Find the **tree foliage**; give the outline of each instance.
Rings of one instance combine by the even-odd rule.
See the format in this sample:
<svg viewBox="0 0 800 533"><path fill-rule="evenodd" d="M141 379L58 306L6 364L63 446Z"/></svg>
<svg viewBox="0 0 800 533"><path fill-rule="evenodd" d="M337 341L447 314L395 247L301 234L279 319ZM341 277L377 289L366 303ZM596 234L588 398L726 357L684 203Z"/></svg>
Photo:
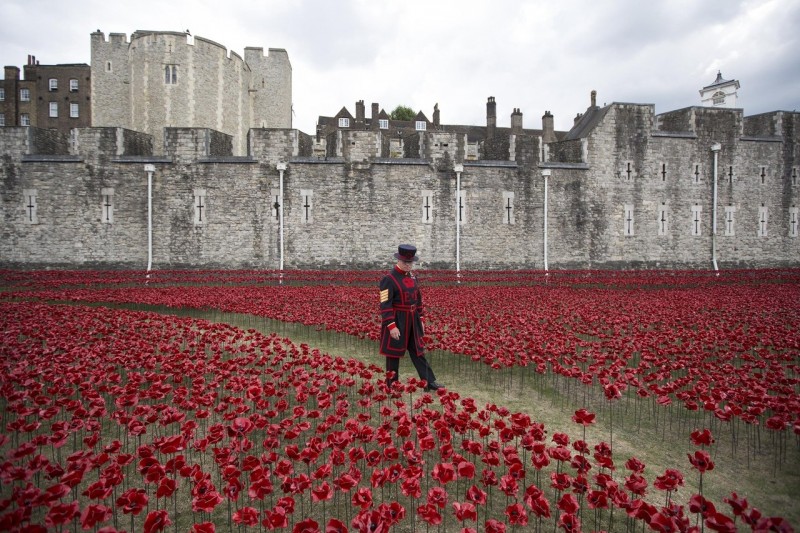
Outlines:
<svg viewBox="0 0 800 533"><path fill-rule="evenodd" d="M399 105L391 112L390 118L393 120L397 120L408 121L412 120L416 117L417 113L415 112L410 107Z"/></svg>

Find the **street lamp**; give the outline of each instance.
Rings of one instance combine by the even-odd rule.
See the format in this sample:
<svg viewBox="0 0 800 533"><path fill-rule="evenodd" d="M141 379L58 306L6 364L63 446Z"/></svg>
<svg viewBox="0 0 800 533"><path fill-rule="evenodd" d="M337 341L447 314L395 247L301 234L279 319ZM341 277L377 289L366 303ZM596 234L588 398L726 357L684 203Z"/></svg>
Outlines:
<svg viewBox="0 0 800 533"><path fill-rule="evenodd" d="M544 180L544 202L543 225L543 260L545 273L548 271L548 179L551 175L551 169L542 169L541 174Z"/></svg>
<svg viewBox="0 0 800 533"><path fill-rule="evenodd" d="M461 204L460 206L461 199L460 190L461 174L463 171L463 164L454 164L454 170L456 173L456 188L455 207L456 229L456 267L457 277L460 277L460 240Z"/></svg>

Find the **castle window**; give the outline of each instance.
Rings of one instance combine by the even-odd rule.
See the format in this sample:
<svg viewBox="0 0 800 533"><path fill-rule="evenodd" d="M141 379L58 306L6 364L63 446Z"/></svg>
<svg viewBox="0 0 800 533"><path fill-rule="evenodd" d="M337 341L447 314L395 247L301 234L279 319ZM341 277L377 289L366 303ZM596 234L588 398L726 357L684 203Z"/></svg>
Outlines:
<svg viewBox="0 0 800 533"><path fill-rule="evenodd" d="M27 113L24 113L20 114L20 126L30 126L30 115Z"/></svg>
<svg viewBox="0 0 800 533"><path fill-rule="evenodd" d="M78 92L78 79L70 79L69 82L70 86L69 90L71 91L69 92Z"/></svg>
<svg viewBox="0 0 800 533"><path fill-rule="evenodd" d="M764 185L767 175L767 167L762 165L759 170L759 174L760 184Z"/></svg>
<svg viewBox="0 0 800 533"><path fill-rule="evenodd" d="M768 208L763 205L759 206L758 213L758 237L767 237L768 212Z"/></svg>
<svg viewBox="0 0 800 533"><path fill-rule="evenodd" d="M111 61L107 61L106 64L106 72L112 72L112 63Z"/></svg>
<svg viewBox="0 0 800 533"><path fill-rule="evenodd" d="M0 101L5 101L5 90L4 88L0 88Z"/></svg>
<svg viewBox="0 0 800 533"><path fill-rule="evenodd" d="M280 193L280 189L272 189L270 197L271 203L270 207L271 219L276 222L280 220L281 200Z"/></svg>
<svg viewBox="0 0 800 533"><path fill-rule="evenodd" d="M70 103L70 117L73 118L78 118L79 116L79 104L77 103Z"/></svg>
<svg viewBox="0 0 800 533"><path fill-rule="evenodd" d="M422 190L422 217L421 221L425 224L432 224L433 220L433 191L429 190Z"/></svg>
<svg viewBox="0 0 800 533"><path fill-rule="evenodd" d="M23 191L23 204L25 215L25 221L29 224L38 224L38 216L37 212L38 208L37 201L37 193L36 189L27 189Z"/></svg>
<svg viewBox="0 0 800 533"><path fill-rule="evenodd" d="M207 220L207 214L206 193L205 189L194 189L194 225L204 225Z"/></svg>
<svg viewBox="0 0 800 533"><path fill-rule="evenodd" d="M456 212L458 219L458 224L463 225L467 222L466 201L466 191L462 189L459 196L457 197Z"/></svg>
<svg viewBox="0 0 800 533"><path fill-rule="evenodd" d="M667 207L666 202L662 202L658 210L658 235L661 236L667 235L669 221L668 220L668 211Z"/></svg>
<svg viewBox="0 0 800 533"><path fill-rule="evenodd" d="M0 127L6 126L5 125L5 115L2 113L0 113Z"/></svg>
<svg viewBox="0 0 800 533"><path fill-rule="evenodd" d="M724 236L734 236L735 234L734 226L735 206L731 205L725 207L725 219Z"/></svg>
<svg viewBox="0 0 800 533"><path fill-rule="evenodd" d="M634 212L632 204L626 204L623 206L624 214L624 236L634 236L634 218L633 214Z"/></svg>
<svg viewBox="0 0 800 533"><path fill-rule="evenodd" d="M717 91L712 97L712 101L714 106L722 105L726 104L725 103L725 93L721 91Z"/></svg>
<svg viewBox="0 0 800 533"><path fill-rule="evenodd" d="M49 91L57 91L58 87L58 80L55 78L51 78L47 81L49 81Z"/></svg>
<svg viewBox="0 0 800 533"><path fill-rule="evenodd" d="M165 84L172 85L177 84L177 79L178 65L165 65Z"/></svg>
<svg viewBox="0 0 800 533"><path fill-rule="evenodd" d="M30 101L30 90L26 88L22 88L21 90L20 88L20 101L21 101L25 102Z"/></svg>
<svg viewBox="0 0 800 533"><path fill-rule="evenodd" d="M791 184L793 187L798 185L798 167L793 167L791 170Z"/></svg>
<svg viewBox="0 0 800 533"><path fill-rule="evenodd" d="M379 119L379 128L382 129L388 129L389 127L389 120L387 119Z"/></svg>
<svg viewBox="0 0 800 533"><path fill-rule="evenodd" d="M423 121L416 121L416 123L415 127L416 131L426 131L427 122Z"/></svg>
<svg viewBox="0 0 800 533"><path fill-rule="evenodd" d="M304 225L313 222L312 214L313 206L313 190L305 190L301 189L300 193L301 199L301 221Z"/></svg>
<svg viewBox="0 0 800 533"><path fill-rule="evenodd" d="M701 181L702 174L701 169L701 165L696 163L692 165L692 180L694 184L699 184Z"/></svg>
<svg viewBox="0 0 800 533"><path fill-rule="evenodd" d="M113 203L114 193L114 188L103 188L101 191L101 223L106 224L113 224L113 215L114 207Z"/></svg>
<svg viewBox="0 0 800 533"><path fill-rule="evenodd" d="M515 225L514 206L514 192L507 191L503 191L503 224L511 225Z"/></svg>
<svg viewBox="0 0 800 533"><path fill-rule="evenodd" d="M57 118L58 116L58 103L56 102L50 102L49 105L49 117L53 118Z"/></svg>
<svg viewBox="0 0 800 533"><path fill-rule="evenodd" d="M660 179L662 182L666 182L667 170L667 164L665 163L661 163L659 171L659 175Z"/></svg>
<svg viewBox="0 0 800 533"><path fill-rule="evenodd" d="M701 219L702 207L698 204L694 204L696 205L691 206L691 214L692 214L690 222L691 224L691 236L701 236L701 225L702 221Z"/></svg>
<svg viewBox="0 0 800 533"><path fill-rule="evenodd" d="M798 223L800 223L800 220L797 207L793 206L789 208L789 236L794 238L798 237Z"/></svg>
<svg viewBox="0 0 800 533"><path fill-rule="evenodd" d="M624 181L628 182L632 181L632 176L633 178L634 172L633 164L630 160L623 163L622 168L618 174Z"/></svg>
<svg viewBox="0 0 800 533"><path fill-rule="evenodd" d="M730 165L728 171L728 181L729 185L732 185L733 184L734 176L734 172L733 167L734 166Z"/></svg>
<svg viewBox="0 0 800 533"><path fill-rule="evenodd" d="M342 117L344 118L339 118L338 123L339 127L344 128L348 128L350 125L349 118Z"/></svg>

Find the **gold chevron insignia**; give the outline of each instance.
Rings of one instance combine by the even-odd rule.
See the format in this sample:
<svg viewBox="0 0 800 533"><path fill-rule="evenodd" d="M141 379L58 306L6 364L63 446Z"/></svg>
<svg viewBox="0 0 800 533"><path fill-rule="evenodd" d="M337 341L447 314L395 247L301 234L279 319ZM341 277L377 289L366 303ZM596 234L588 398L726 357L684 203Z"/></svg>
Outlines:
<svg viewBox="0 0 800 533"><path fill-rule="evenodd" d="M389 300L389 289L385 289L380 291L380 302L383 303Z"/></svg>

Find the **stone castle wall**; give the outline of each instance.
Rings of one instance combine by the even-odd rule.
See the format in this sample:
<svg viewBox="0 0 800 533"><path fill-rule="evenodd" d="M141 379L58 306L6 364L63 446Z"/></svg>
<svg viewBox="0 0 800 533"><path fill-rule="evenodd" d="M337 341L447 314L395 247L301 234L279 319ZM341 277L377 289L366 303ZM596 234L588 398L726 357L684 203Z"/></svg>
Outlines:
<svg viewBox="0 0 800 533"><path fill-rule="evenodd" d="M502 160L463 161L465 137L437 132L418 133L415 158L386 158L381 132L352 131L332 140L337 156L311 157L311 137L291 129L251 129L247 136L247 156L236 155L228 134L210 129L167 128L163 156L151 149L150 136L120 128L75 129L70 139L53 140L53 151L66 142L70 154L45 154L30 141L40 137L34 128L1 128L2 186L0 193L0 267L145 268L147 259L147 165L153 165L153 268L278 268L280 262L280 209L283 204L285 268L381 268L392 262L391 255L400 241L417 244L425 268L456 268L456 164L463 164L461 182L460 268L465 269L544 269L544 170L548 170L548 268L624 268L711 269L714 243L719 268L799 266L800 144L795 132L800 114L779 112L749 120L737 109L691 108L656 117L649 105L612 104L584 138L541 146L541 138L521 135L508 137L509 156ZM717 237L712 239L714 153L711 149L717 142ZM279 164L286 164L281 200Z"/></svg>

